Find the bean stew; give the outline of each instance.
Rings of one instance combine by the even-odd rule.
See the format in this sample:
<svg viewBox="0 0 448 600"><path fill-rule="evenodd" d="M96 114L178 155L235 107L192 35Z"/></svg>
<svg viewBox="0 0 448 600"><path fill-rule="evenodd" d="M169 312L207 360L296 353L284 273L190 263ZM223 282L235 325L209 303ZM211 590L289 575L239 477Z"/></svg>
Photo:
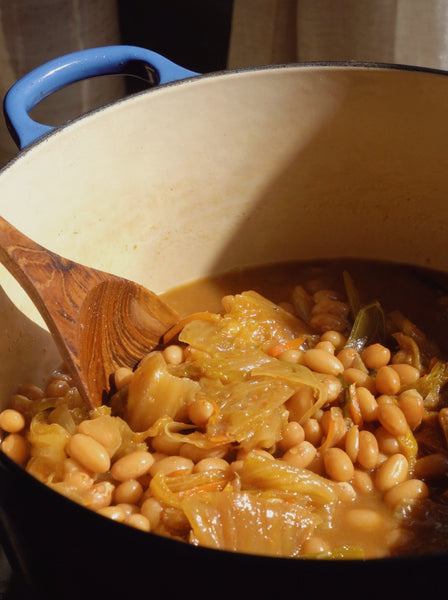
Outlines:
<svg viewBox="0 0 448 600"><path fill-rule="evenodd" d="M167 332L159 349L142 358L135 370L120 368L115 374L114 391L108 404L89 411L63 367L54 370L44 388L29 382L21 383L0 416L1 450L42 482L100 515L139 529L192 544L247 553L300 558L374 558L448 550L448 398L445 393L448 370L448 275L405 265L356 260L333 260L265 266L237 271L170 290L164 298L183 315L179 323Z"/></svg>

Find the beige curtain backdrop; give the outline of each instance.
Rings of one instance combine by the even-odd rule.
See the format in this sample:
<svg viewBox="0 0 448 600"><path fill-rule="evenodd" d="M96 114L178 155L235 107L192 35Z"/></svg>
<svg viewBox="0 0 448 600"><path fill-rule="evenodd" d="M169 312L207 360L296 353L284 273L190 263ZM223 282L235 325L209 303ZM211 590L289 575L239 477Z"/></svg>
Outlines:
<svg viewBox="0 0 448 600"><path fill-rule="evenodd" d="M228 61L228 68L265 64L276 64L300 61L324 61L331 60L385 62L444 69L448 69L448 0L234 0L234 9Z"/></svg>
<svg viewBox="0 0 448 600"><path fill-rule="evenodd" d="M2 99L12 84L36 66L64 54L85 48L119 43L120 35L117 0L0 0L0 92ZM33 113L34 118L47 124L58 125L91 109L108 103L124 94L124 81L120 78L94 78L69 87L43 101ZM17 149L10 137L2 115L0 119L0 167L17 154Z"/></svg>

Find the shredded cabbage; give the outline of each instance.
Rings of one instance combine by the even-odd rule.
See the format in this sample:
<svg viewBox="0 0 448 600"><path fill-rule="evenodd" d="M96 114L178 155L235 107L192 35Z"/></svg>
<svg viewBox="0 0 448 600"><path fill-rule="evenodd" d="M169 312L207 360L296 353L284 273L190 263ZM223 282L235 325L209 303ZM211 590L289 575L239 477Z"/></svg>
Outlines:
<svg viewBox="0 0 448 600"><path fill-rule="evenodd" d="M194 396L199 387L198 383L187 378L179 378L170 374L162 354L155 352L147 356L141 363L135 372L129 387L126 410L126 420L132 429L139 431L145 430L155 423L158 418L166 415L175 418Z"/></svg>
<svg viewBox="0 0 448 600"><path fill-rule="evenodd" d="M190 522L193 532L193 539L197 544L230 551L273 556L294 557L299 555L302 543L311 533L320 519L307 508L281 499L263 497L256 493L227 491L220 493L211 493L204 496L194 496L183 501L182 507Z"/></svg>
<svg viewBox="0 0 448 600"><path fill-rule="evenodd" d="M412 387L416 389L421 394L424 399L425 407L428 409L433 409L439 407L442 389L448 380L448 363L436 360L429 373L421 377L417 381Z"/></svg>
<svg viewBox="0 0 448 600"><path fill-rule="evenodd" d="M256 452L250 452L243 462L241 467L238 471L242 484L246 488L277 491L308 496L313 502L319 505L336 503L339 496L338 488L335 483L307 469L291 465L280 459L270 459Z"/></svg>
<svg viewBox="0 0 448 600"><path fill-rule="evenodd" d="M179 337L180 341L210 354L230 350L238 350L252 348L260 348L264 350L277 343L295 338L304 333L310 333L308 326L300 319L254 291L247 291L232 297L228 310L218 321L211 321L195 320L185 326Z"/></svg>
<svg viewBox="0 0 448 600"><path fill-rule="evenodd" d="M199 473L168 475L160 471L154 475L150 484L150 488L154 498L155 498L165 505L181 509L183 499L213 491L222 491L230 480L232 475L221 470L217 469Z"/></svg>
<svg viewBox="0 0 448 600"><path fill-rule="evenodd" d="M43 478L47 472L52 471L51 479L60 479L62 475L63 462L66 457L65 447L70 437L69 432L63 427L56 423L47 423L45 419L45 413L39 413L32 418L27 438L30 445L31 451L31 459L38 463L42 471ZM35 471L38 471L36 464Z"/></svg>

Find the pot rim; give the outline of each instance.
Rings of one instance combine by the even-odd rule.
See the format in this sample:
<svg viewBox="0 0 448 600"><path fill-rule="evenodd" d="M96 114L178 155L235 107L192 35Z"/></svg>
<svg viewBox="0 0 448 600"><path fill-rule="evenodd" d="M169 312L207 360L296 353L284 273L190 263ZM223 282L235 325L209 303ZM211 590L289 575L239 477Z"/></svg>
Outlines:
<svg viewBox="0 0 448 600"><path fill-rule="evenodd" d="M315 70L322 69L371 71L375 70L418 73L432 75L448 76L448 70L421 66L398 63L359 61L305 61L300 62L247 66L233 69L216 71L208 73L193 75L188 77L154 85L148 88L111 101L101 106L91 109L46 133L23 148L0 169L0 175L24 155L52 137L89 118L110 108L118 106L131 100L163 90L171 88L175 89L180 86L206 80L211 80L219 78L253 74L262 72L311 69Z"/></svg>

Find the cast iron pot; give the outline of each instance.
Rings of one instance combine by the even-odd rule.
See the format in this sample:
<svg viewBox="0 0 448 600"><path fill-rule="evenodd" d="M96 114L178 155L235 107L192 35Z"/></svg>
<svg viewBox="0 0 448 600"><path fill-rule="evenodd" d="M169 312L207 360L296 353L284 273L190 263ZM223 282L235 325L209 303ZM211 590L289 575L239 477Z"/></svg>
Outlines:
<svg viewBox="0 0 448 600"><path fill-rule="evenodd" d="M198 277L240 267L293 259L357 257L396 261L448 270L448 151L448 74L403 66L333 64L287 65L199 76L145 50L131 47L113 47L77 53L42 66L19 82L8 95L5 104L8 123L23 151L0 174L0 213L26 234L56 252L80 262L135 279L158 293ZM363 561L307 561L243 555L194 547L116 524L71 502L40 484L0 453L0 491L1 521L8 555L29 597L54 598L192 597L273 598L292 591L303 598L324 597L337 592L352 597L386 597L435 591L443 584L448 554ZM4 405L18 383L31 380L39 385L59 361L54 344L29 300L3 268L0 274L0 396ZM159 86L100 109L54 131L31 120L27 114L42 97L73 80L113 72L146 73Z"/></svg>

